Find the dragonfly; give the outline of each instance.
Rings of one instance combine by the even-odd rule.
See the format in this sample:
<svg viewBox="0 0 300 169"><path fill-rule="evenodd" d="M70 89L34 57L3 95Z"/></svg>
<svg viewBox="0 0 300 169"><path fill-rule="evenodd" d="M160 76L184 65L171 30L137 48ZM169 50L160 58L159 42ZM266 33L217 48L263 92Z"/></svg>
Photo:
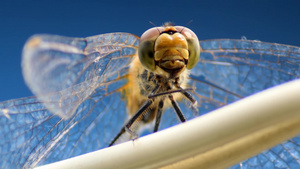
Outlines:
<svg viewBox="0 0 300 169"><path fill-rule="evenodd" d="M32 36L25 45L22 56L22 66L24 79L35 96L5 101L0 103L0 154L2 159L0 163L1 168L29 168L58 161L97 150L108 146L132 116L129 112L128 88L132 87L130 81L130 68L139 53L140 37L129 33L109 33L83 38L72 38L45 34ZM187 120L207 113L218 108L268 88L296 79L300 77L300 47L243 39L214 39L212 40L198 40L200 55L196 62L189 71L188 84L193 90L189 91L191 97L196 99L198 103L196 107L197 111L190 107L190 102L183 99L178 106ZM231 167L232 168L300 168L300 136L298 136ZM180 123L171 105L162 115L158 131ZM151 121L151 124L145 124L139 131L135 130L137 135L143 135L151 133L155 124ZM183 27L178 31L175 26L174 33L190 29ZM175 93L179 93L188 90L183 89ZM154 28L161 34L160 28Z"/></svg>

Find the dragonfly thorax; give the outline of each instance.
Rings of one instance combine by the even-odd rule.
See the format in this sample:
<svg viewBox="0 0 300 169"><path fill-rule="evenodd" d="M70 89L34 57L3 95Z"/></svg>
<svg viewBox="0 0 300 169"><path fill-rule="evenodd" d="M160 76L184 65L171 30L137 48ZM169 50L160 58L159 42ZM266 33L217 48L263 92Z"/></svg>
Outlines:
<svg viewBox="0 0 300 169"><path fill-rule="evenodd" d="M175 77L171 77L158 74L154 71L151 71L143 67L138 58L135 58L130 67L129 82L130 87L125 91L128 104L127 108L130 113L131 114L135 113L145 101L149 99L148 97L154 89L158 86L157 90L154 94L167 92L178 89L176 86L177 85L183 88L186 88L188 80L189 71L186 69L179 74ZM164 109L170 106L170 103L168 99L166 99L167 95L161 95L154 98L154 102L152 108L157 107L159 100L165 100ZM182 97L182 94L178 93L173 93L174 99L179 101Z"/></svg>

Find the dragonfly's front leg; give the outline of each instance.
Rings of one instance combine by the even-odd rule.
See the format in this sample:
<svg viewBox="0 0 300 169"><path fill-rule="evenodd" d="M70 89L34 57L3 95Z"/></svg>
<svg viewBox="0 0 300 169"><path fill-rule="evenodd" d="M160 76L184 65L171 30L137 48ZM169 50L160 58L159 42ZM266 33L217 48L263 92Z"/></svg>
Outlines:
<svg viewBox="0 0 300 169"><path fill-rule="evenodd" d="M185 122L186 120L186 119L183 114L181 110L178 105L178 104L174 99L172 95L169 95L169 98L172 104L172 105L176 112L178 117L180 118L181 122Z"/></svg>
<svg viewBox="0 0 300 169"><path fill-rule="evenodd" d="M131 130L130 129L131 126L137 119L139 117L148 109L153 102L154 102L155 98L151 98L146 101L136 113L127 123L125 126L123 126L121 130L109 145L110 146L112 146L119 138L122 134L126 131L135 138L137 138L138 137L136 133L135 133ZM149 96L153 95L160 87L161 86L157 85L156 86L152 91Z"/></svg>
<svg viewBox="0 0 300 169"><path fill-rule="evenodd" d="M175 84L174 84L177 88L181 90L180 92L191 102L191 106L190 106L193 111L196 112L198 111L197 107L198 103L196 99L188 92L186 90L182 89L178 83L178 79L176 79L175 82ZM193 90L195 90L194 88Z"/></svg>
<svg viewBox="0 0 300 169"><path fill-rule="evenodd" d="M154 130L153 132L157 132L159 127L160 122L162 114L163 103L164 103L162 99L159 103L157 111L156 119L155 123Z"/></svg>

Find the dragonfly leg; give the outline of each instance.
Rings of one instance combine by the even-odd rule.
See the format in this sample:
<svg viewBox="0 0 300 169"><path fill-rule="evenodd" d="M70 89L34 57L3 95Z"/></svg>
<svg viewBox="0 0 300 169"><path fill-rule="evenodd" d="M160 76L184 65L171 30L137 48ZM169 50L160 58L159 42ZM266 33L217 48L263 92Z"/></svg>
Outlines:
<svg viewBox="0 0 300 169"><path fill-rule="evenodd" d="M160 96L165 95L171 94L172 93L181 92L181 94L183 90L185 91L190 90L194 90L191 88L184 89L180 88L179 86L179 89L175 90L171 90L164 92L158 93L151 95L148 96L149 99ZM188 91L187 93L189 94Z"/></svg>
<svg viewBox="0 0 300 169"><path fill-rule="evenodd" d="M174 108L176 112L178 117L180 118L181 122L185 122L186 120L186 118L184 116L177 103L174 99L172 95L169 95L169 98L172 104L172 105Z"/></svg>
<svg viewBox="0 0 300 169"><path fill-rule="evenodd" d="M178 83L178 81L176 78L175 85L176 87L181 90L180 92L184 95L185 95L186 98L192 103L191 106L191 107L194 112L198 112L197 105L198 104L196 99L188 92L180 87Z"/></svg>
<svg viewBox="0 0 300 169"><path fill-rule="evenodd" d="M195 112L198 112L197 106L198 104L197 100L188 92L185 90L181 90L183 91L179 91L184 95L185 95L187 99L191 101L191 106L190 104L191 109ZM178 88L183 89L181 87Z"/></svg>
<svg viewBox="0 0 300 169"><path fill-rule="evenodd" d="M109 145L109 147L113 145L118 139L125 131L125 127L124 125L120 131L111 142Z"/></svg>
<svg viewBox="0 0 300 169"><path fill-rule="evenodd" d="M149 99L150 100L147 100L144 104L137 112L127 123L125 126L123 126L121 130L109 145L110 146L112 146L119 138L122 134L126 131L135 137L137 137L137 135L131 130L130 129L131 126L144 111L153 103L153 100Z"/></svg>
<svg viewBox="0 0 300 169"><path fill-rule="evenodd" d="M131 130L130 129L131 125L137 120L137 118L141 116L148 107L149 109L149 107L153 102L154 101L150 99L148 100L144 103L144 104L137 112L128 122L125 126L125 130L131 134L131 135L136 136L138 136Z"/></svg>
<svg viewBox="0 0 300 169"><path fill-rule="evenodd" d="M195 98L189 93L185 90L180 87L178 88L183 90L179 91L188 98L187 99L191 101L193 105L194 104L197 104L197 102Z"/></svg>
<svg viewBox="0 0 300 169"><path fill-rule="evenodd" d="M154 99L155 98L150 98L152 99L148 99L141 107L132 118L128 121L126 125L122 127L121 131L120 131L109 145L110 146L112 146L119 138L122 134L126 131L136 138L137 137L136 133L135 133L131 130L130 129L131 125L136 121L139 116L143 114L143 112L149 108L149 106L153 103ZM152 95L158 90L160 86L158 85L152 90L153 91L149 94Z"/></svg>
<svg viewBox="0 0 300 169"><path fill-rule="evenodd" d="M156 119L155 123L154 130L153 132L157 132L158 130L161 118L163 105L163 101L161 100L159 103L157 111Z"/></svg>

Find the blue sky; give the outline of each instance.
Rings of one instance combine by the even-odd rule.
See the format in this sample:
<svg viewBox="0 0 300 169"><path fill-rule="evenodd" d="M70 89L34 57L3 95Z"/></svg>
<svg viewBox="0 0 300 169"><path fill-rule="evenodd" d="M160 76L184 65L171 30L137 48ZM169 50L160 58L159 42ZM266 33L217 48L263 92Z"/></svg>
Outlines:
<svg viewBox="0 0 300 169"><path fill-rule="evenodd" d="M0 101L28 96L32 95L24 83L20 66L22 49L27 38L34 34L41 33L55 34L73 37L83 37L105 33L114 32L127 32L135 34L139 36L146 30L153 26L148 22L151 21L158 26L167 21L171 21L179 25L186 25L190 20L194 21L187 26L197 34L199 39L231 38L236 39L240 39L242 35L250 39L300 46L300 35L299 31L300 25L300 9L299 11L300 1L295 0L279 1L263 1L259 0L245 1L202 1L176 0L170 1L166 0L156 1L109 1L105 2L93 0L89 0L81 1L77 0L45 1L32 0L24 1L14 1L0 2Z"/></svg>

